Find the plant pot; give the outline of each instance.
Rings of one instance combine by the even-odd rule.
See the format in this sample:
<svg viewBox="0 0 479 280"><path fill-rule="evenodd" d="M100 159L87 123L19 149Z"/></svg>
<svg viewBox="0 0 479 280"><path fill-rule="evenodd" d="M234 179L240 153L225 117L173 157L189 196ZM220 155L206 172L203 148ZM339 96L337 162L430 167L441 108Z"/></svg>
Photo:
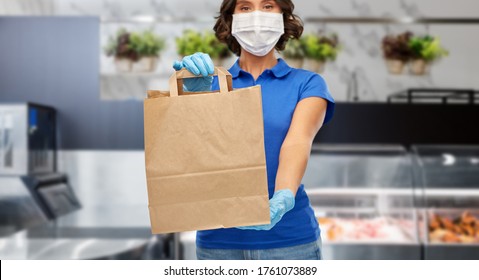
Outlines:
<svg viewBox="0 0 479 280"><path fill-rule="evenodd" d="M397 75L402 74L404 67L405 63L403 61L395 59L386 59L386 63L389 73L392 74Z"/></svg>
<svg viewBox="0 0 479 280"><path fill-rule="evenodd" d="M318 73L323 73L325 69L325 62L312 59L306 59L305 68L307 70Z"/></svg>
<svg viewBox="0 0 479 280"><path fill-rule="evenodd" d="M133 72L153 72L156 70L159 58L156 56L143 56L145 57L141 57L138 61L134 62L133 67Z"/></svg>
<svg viewBox="0 0 479 280"><path fill-rule="evenodd" d="M118 72L130 72L132 69L133 60L126 58L121 58L115 57L114 61L116 70Z"/></svg>
<svg viewBox="0 0 479 280"><path fill-rule="evenodd" d="M289 66L293 68L298 68L298 69L303 67L304 59L300 58L285 58L286 61Z"/></svg>
<svg viewBox="0 0 479 280"><path fill-rule="evenodd" d="M411 73L415 75L425 75L427 71L428 64L425 60L421 59L416 59L412 61L411 61L409 66L410 70Z"/></svg>

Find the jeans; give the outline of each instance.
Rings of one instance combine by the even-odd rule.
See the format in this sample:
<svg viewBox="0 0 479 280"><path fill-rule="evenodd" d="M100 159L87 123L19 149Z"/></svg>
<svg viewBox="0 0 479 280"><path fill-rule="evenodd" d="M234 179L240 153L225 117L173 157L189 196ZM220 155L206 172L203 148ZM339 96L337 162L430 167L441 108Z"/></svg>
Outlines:
<svg viewBox="0 0 479 280"><path fill-rule="evenodd" d="M319 237L318 240L313 242L289 247L277 248L270 249L250 250L226 249L209 249L196 247L197 260L321 260L321 240Z"/></svg>

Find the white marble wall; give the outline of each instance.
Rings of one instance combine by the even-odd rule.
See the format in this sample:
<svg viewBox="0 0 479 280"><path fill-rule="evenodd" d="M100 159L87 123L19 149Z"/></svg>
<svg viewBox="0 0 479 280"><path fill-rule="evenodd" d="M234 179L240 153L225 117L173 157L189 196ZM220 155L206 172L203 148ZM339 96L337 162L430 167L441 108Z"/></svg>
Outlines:
<svg viewBox="0 0 479 280"><path fill-rule="evenodd" d="M222 0L1 0L0 5L0 14L5 15L29 15L33 14L44 15L96 15L106 17L128 17L138 15L150 15L161 16L168 15L202 17L208 17L216 12ZM444 17L476 17L478 13L478 5L477 0L458 0L454 1L444 0L344 0L340 1L332 0L294 0L298 14L305 16L329 16L333 15L350 16L383 16L387 15L400 16L406 15L413 16Z"/></svg>
<svg viewBox="0 0 479 280"><path fill-rule="evenodd" d="M339 101L347 101L347 91L353 72L357 72L360 101L384 101L388 94L410 87L454 87L479 89L479 56L475 50L479 49L479 25L447 25L441 24L419 25L367 24L314 24L306 21L306 31L314 31L321 29L337 32L340 36L343 49L336 62L328 64L324 75L335 98ZM212 17L216 14L221 1L217 0L180 1L176 0L40 0L1 0L0 5L0 15L90 15L102 17L101 44L105 43L108 36L116 31L117 27L124 26L132 30L151 27L168 39L168 48L162 56L156 75L120 77L114 74L112 60L102 55L101 63L102 83L101 98L143 98L146 89L156 88L167 89L166 77L171 73L171 63L176 57L174 40L186 27L201 30L212 28L214 21ZM418 17L479 17L479 0L458 0L454 1L442 0L346 0L342 1L324 0L296 0L296 12L304 19L323 16ZM388 74L381 56L380 41L385 34L402 32L409 29L419 34L430 34L440 37L444 46L450 51L451 55L434 65L430 74L422 77L408 75L394 76ZM145 16L158 17L164 19L172 18L172 22L166 23L162 22L137 24L129 23L126 20ZM175 18L197 20L200 22L177 22ZM232 64L233 59L225 64Z"/></svg>

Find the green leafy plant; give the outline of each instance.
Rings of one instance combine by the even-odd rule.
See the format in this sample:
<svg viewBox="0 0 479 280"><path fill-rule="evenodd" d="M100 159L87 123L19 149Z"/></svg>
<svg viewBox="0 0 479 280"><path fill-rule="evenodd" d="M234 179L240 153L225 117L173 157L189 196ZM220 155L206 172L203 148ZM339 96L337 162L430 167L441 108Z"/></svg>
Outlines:
<svg viewBox="0 0 479 280"><path fill-rule="evenodd" d="M213 33L208 31L202 33L194 30L189 29L184 31L181 37L176 38L177 53L182 56L190 55L197 52L201 52L209 54L213 58L225 58L230 56L231 54L227 46L219 41Z"/></svg>
<svg viewBox="0 0 479 280"><path fill-rule="evenodd" d="M334 61L335 60L340 49L338 42L338 38L336 34L333 34L329 36L320 33L319 35L311 34L306 35L301 38L301 42L303 46L306 57L312 59L324 62L328 60Z"/></svg>
<svg viewBox="0 0 479 280"><path fill-rule="evenodd" d="M107 44L104 49L105 53L109 56L113 56L117 58L125 58L133 60L139 60L139 56L137 52L131 48L130 43L130 33L126 29L122 28L117 31L116 36L110 36Z"/></svg>
<svg viewBox="0 0 479 280"><path fill-rule="evenodd" d="M135 32L131 33L129 38L130 40L129 44L131 49L136 52L140 56L159 56L160 52L166 47L165 41L163 38L157 35L151 30L147 30L140 33Z"/></svg>
<svg viewBox="0 0 479 280"><path fill-rule="evenodd" d="M118 58L126 58L135 61L144 56L158 56L161 51L165 48L165 40L161 37L156 35L152 30L148 30L141 32L128 32L126 29L122 28L117 31L116 35L110 37L107 44L104 49L105 53L109 56L114 56Z"/></svg>
<svg viewBox="0 0 479 280"><path fill-rule="evenodd" d="M216 37L214 33L207 31L203 34L204 45L204 49L208 51L207 53L214 59L215 58L223 59L228 57L232 55L227 46L227 45L219 41Z"/></svg>
<svg viewBox="0 0 479 280"><path fill-rule="evenodd" d="M448 55L450 53L442 47L439 39L428 35L424 36L415 36L410 39L408 45L412 53L412 57L415 59L423 59L428 62L430 62L437 59Z"/></svg>
<svg viewBox="0 0 479 280"><path fill-rule="evenodd" d="M202 37L200 33L193 30L185 30L182 37L180 37L176 38L177 53L182 56L184 56L192 54L196 52L203 51Z"/></svg>
<svg viewBox="0 0 479 280"><path fill-rule="evenodd" d="M290 39L287 43L283 52L282 53L285 58L297 59L301 59L305 57L305 52L304 47L301 41L296 39Z"/></svg>

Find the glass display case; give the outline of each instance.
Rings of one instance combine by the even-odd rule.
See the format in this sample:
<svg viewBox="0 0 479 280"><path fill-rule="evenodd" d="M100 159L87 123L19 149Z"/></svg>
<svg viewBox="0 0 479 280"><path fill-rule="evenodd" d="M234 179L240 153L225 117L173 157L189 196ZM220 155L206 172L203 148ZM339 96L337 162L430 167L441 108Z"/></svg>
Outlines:
<svg viewBox="0 0 479 280"><path fill-rule="evenodd" d="M401 146L393 145L319 145L313 147L312 152L303 181L320 226L323 243L323 259L421 259L421 248L419 242L416 212L414 208L414 195L412 165L411 158L407 151Z"/></svg>
<svg viewBox="0 0 479 280"><path fill-rule="evenodd" d="M418 189L421 193L417 202L417 208L420 237L424 245L424 259L479 259L479 146L443 146L417 145L412 147L414 171Z"/></svg>

